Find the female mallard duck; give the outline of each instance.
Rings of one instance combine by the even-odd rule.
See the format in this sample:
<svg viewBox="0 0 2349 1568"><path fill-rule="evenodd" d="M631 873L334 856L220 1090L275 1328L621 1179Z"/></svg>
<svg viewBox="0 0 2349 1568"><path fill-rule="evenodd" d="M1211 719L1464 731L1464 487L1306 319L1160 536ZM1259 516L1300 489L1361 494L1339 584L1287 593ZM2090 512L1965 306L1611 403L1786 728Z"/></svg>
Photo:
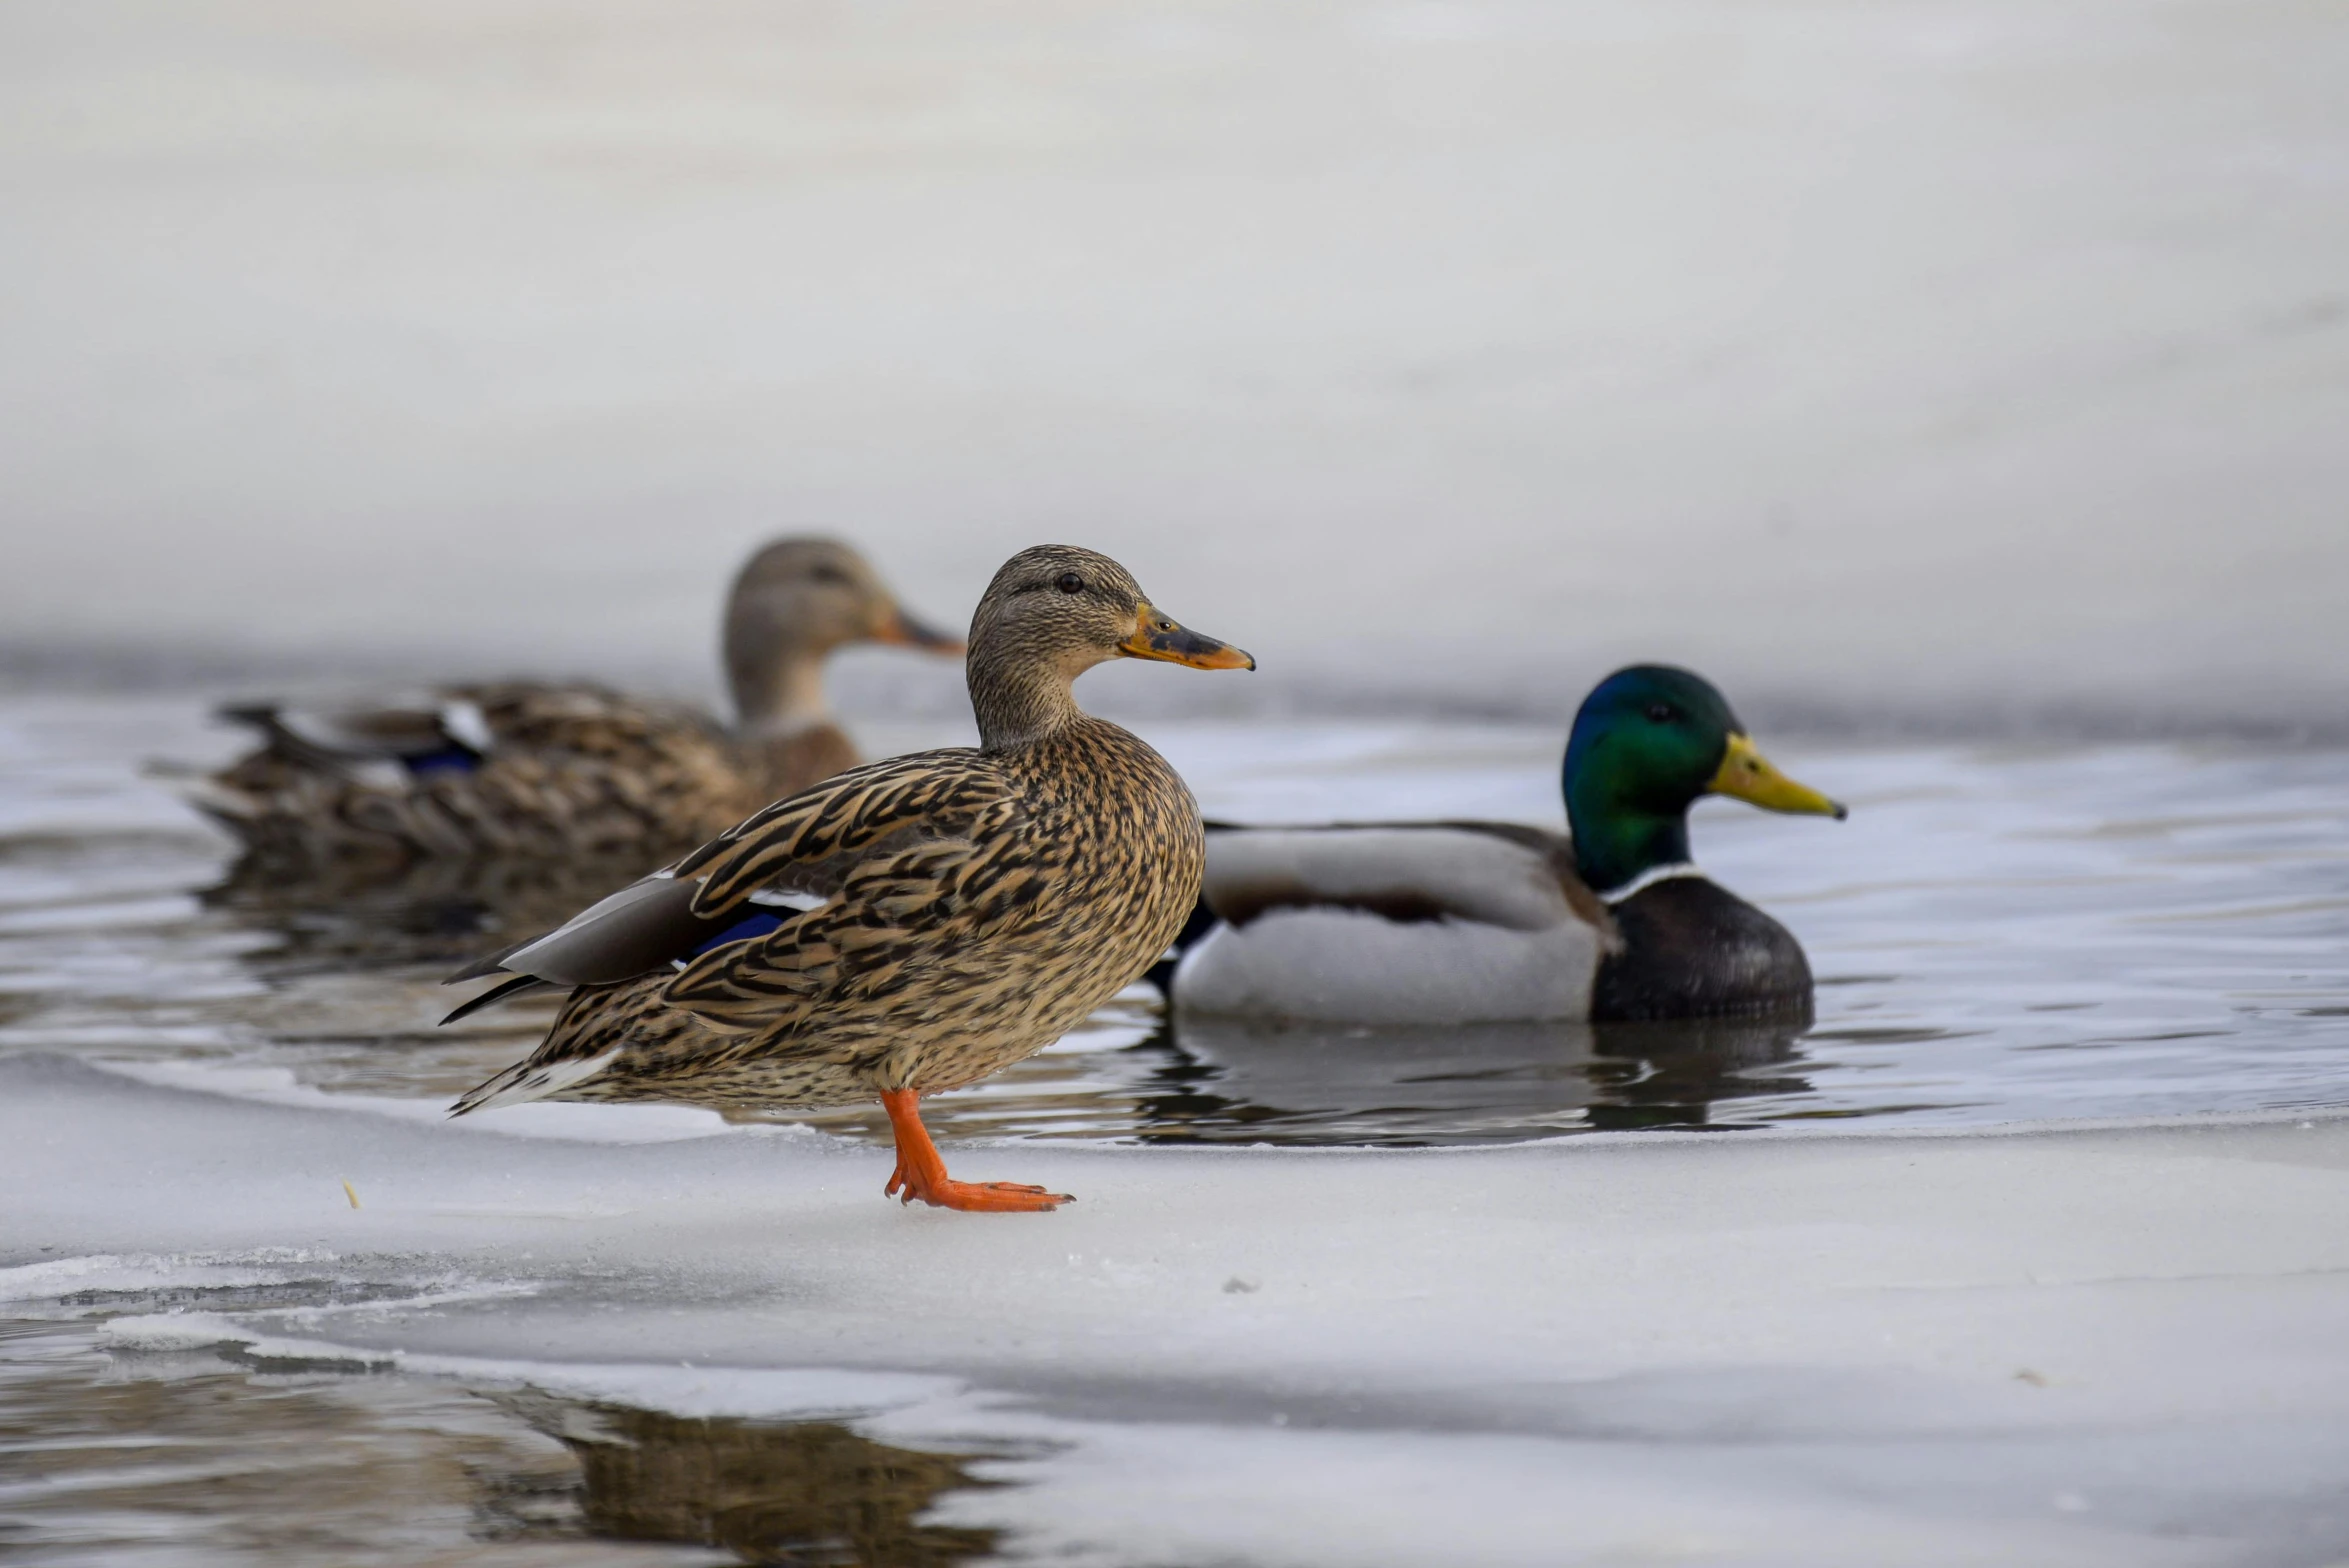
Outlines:
<svg viewBox="0 0 2349 1568"><path fill-rule="evenodd" d="M351 857L408 861L442 856L660 854L700 841L771 801L855 764L858 756L829 714L821 684L824 661L839 646L866 640L958 653L962 644L911 619L859 553L834 539L776 540L753 555L733 582L725 617L724 657L737 719L731 733L692 707L627 698L598 688L514 683L450 688L404 706L325 714L262 706L224 710L264 733L264 746L205 782L195 799L265 859L319 862Z"/></svg>
<svg viewBox="0 0 2349 1568"><path fill-rule="evenodd" d="M1068 1200L1035 1187L951 1181L918 1116L918 1095L972 1083L1041 1049L1134 979L1166 949L1196 900L1204 854L1199 811L1181 779L1156 752L1125 730L1079 711L1070 684L1086 668L1122 655L1216 669L1254 668L1251 657L1166 619L1118 564L1086 550L1045 545L1017 554L992 581L971 625L968 682L982 743L860 766L762 811L667 869L613 894L550 935L483 961L456 977L515 976L452 1014L541 984L573 987L539 1050L458 1100L455 1113L539 1098L673 1101L727 1108L814 1108L880 1098L896 1134L898 1163L885 1191L948 1208L1044 1210Z"/></svg>
<svg viewBox="0 0 2349 1568"><path fill-rule="evenodd" d="M1690 861L1686 814L1700 796L1719 793L1776 811L1844 816L1844 807L1780 774L1755 748L1720 692L1693 672L1640 665L1612 674L1585 699L1572 728L1561 777L1572 838L1509 823L1445 822L1216 831L1210 835L1204 901L1219 919L1175 969L1172 992L1180 1009L1205 1015L1400 1024L1547 1019L1621 1020L1763 1014L1807 1006L1812 981L1800 944L1775 920L1704 877Z"/></svg>

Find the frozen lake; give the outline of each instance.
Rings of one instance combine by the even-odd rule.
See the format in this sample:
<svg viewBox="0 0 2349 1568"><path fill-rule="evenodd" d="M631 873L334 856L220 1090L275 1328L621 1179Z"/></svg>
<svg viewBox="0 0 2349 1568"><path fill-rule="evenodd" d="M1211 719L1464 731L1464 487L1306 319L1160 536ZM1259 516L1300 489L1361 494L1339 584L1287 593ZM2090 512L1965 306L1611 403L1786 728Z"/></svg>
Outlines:
<svg viewBox="0 0 2349 1568"><path fill-rule="evenodd" d="M1137 991L1043 1057L934 1109L962 1167L1077 1191L1070 1212L1011 1223L895 1210L874 1118L733 1127L695 1110L545 1105L449 1125L444 1099L525 1048L530 1019L439 1033L437 972L561 889L433 885L341 904L224 884L225 849L142 763L222 752L192 699L16 696L0 714L0 1183L0 1419L13 1538L33 1562L633 1562L1502 1563L2334 1563L2349 1547L2349 1365L2340 1340L2349 1194L2349 753L2319 748L1861 746L1762 737L1781 763L1854 805L1845 825L1707 806L1695 834L1708 868L1788 921L1823 979L1813 1028L1230 1037L1173 1026ZM1149 724L1215 814L1262 821L1457 811L1554 822L1557 737L1527 727ZM904 724L867 728L877 750L957 737ZM2239 1119L2122 1131L2114 1120L2215 1112Z"/></svg>
<svg viewBox="0 0 2349 1568"><path fill-rule="evenodd" d="M1070 1211L1024 1226L884 1206L878 1151L758 1131L632 1144L439 1124L357 1104L289 1106L137 1083L54 1056L0 1059L0 1177L9 1183L0 1396L11 1555L39 1563L1026 1562L1118 1565L1313 1564L2334 1564L2349 1545L2349 1364L2338 1327L2349 1304L2349 1123L2337 1117L2031 1136L1707 1138L1635 1133L1487 1151L1130 1150L1035 1144L964 1152L1082 1195Z"/></svg>
<svg viewBox="0 0 2349 1568"><path fill-rule="evenodd" d="M2349 1547L2349 528L2349 21L2337 7L2202 0L1153 0L1139 7L643 0L90 0L0 9L0 471L0 1558L50 1567L1053 1564L1104 1568L1948 1564L2339 1568ZM1105 669L1082 690L1163 745L1221 817L1489 815L1554 824L1560 734L1580 692L1620 662L1684 661L1720 681L1780 763L1856 808L1844 825L1705 807L1698 855L1802 937L1822 983L1809 1027L1253 1034L1186 1027L1143 992L931 1116L964 1174L1052 1182L1082 1202L999 1222L889 1207L876 1117L737 1125L680 1108L534 1106L448 1125L440 1107L531 1042L527 1007L442 1032L439 971L638 868L310 894L248 885L146 761L220 757L197 696L359 676L544 671L708 691L720 584L756 540L818 530L853 538L923 614L955 623L1011 550L1056 537L1117 555L1171 612L1263 660L1246 682ZM835 683L872 753L965 738L958 672L868 650Z"/></svg>

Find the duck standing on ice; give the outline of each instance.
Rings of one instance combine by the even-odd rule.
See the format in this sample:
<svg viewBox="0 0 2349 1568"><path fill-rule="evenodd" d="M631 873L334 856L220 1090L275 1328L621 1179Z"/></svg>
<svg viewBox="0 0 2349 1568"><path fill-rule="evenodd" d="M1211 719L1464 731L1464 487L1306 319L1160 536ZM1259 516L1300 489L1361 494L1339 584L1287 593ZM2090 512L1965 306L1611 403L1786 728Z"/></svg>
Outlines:
<svg viewBox="0 0 2349 1568"><path fill-rule="evenodd" d="M1164 617L1116 562L1073 546L1040 546L1017 554L997 573L974 615L967 678L982 745L912 754L853 769L763 810L669 868L619 891L549 935L483 961L455 978L513 977L450 1016L542 984L573 988L539 1050L458 1100L455 1114L533 1099L682 1102L719 1108L810 1109L881 1099L895 1131L898 1160L885 1192L947 1208L990 1211L1049 1210L1068 1199L1033 1186L953 1181L918 1116L919 1095L973 1083L1040 1050L1141 974L1180 930L1197 897L1205 852L1199 810L1167 761L1128 731L1080 711L1070 688L1078 674L1109 659L1132 656L1210 669L1254 669L1253 658Z"/></svg>

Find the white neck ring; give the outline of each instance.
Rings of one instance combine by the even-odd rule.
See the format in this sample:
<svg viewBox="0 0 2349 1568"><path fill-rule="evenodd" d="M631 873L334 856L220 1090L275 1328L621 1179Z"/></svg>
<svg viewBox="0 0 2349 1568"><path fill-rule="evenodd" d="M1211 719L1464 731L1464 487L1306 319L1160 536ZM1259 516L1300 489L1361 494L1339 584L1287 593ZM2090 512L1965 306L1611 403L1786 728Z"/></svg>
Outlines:
<svg viewBox="0 0 2349 1568"><path fill-rule="evenodd" d="M1692 877L1701 878L1705 875L1693 861L1684 861L1653 866L1615 888L1596 893L1602 903L1613 905L1626 900L1656 883L1671 879Z"/></svg>

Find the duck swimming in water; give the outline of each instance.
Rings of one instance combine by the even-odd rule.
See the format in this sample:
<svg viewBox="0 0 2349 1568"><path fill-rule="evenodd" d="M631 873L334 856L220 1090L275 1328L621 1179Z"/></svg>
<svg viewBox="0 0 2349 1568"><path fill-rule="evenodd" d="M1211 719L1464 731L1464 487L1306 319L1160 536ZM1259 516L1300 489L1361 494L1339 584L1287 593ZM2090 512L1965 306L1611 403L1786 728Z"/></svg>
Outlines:
<svg viewBox="0 0 2349 1568"><path fill-rule="evenodd" d="M762 811L665 870L620 890L549 935L476 964L455 978L511 977L450 1016L544 984L571 988L545 1041L530 1057L460 1098L455 1114L540 1098L678 1102L722 1108L809 1109L880 1099L894 1128L899 1161L885 1192L951 1209L1039 1211L1069 1200L1028 1185L952 1181L919 1118L919 1095L967 1085L1027 1057L1063 1034L1158 959L1195 905L1204 855L1199 810L1176 772L1138 737L1078 709L1070 685L1088 667L1125 656L1209 669L1254 669L1251 657L1164 617L1116 562L1084 549L1044 545L1013 556L990 584L971 625L967 679L982 744L913 754L852 769Z"/></svg>
<svg viewBox="0 0 2349 1568"><path fill-rule="evenodd" d="M1184 955L1172 978L1174 1004L1188 1015L1396 1025L1542 1019L1615 1020L1772 1015L1808 1007L1813 983L1801 946L1781 924L1704 876L1690 860L1687 811L1708 793L1733 797L1769 810L1844 817L1845 808L1782 774L1759 753L1721 693L1687 670L1647 664L1615 672L1590 693L1574 721L1561 776L1571 836L1495 822L1429 822L1211 831L1203 903L1219 919Z"/></svg>
<svg viewBox="0 0 2349 1568"><path fill-rule="evenodd" d="M955 654L963 644L907 615L864 557L836 539L788 538L769 543L750 558L732 584L724 619L724 660L736 716L731 730L686 705L629 698L597 687L514 682L445 688L404 703L328 713L265 705L226 709L223 715L261 731L263 746L199 786L194 802L227 826L263 861L302 864L360 860L400 864L439 858L642 855L648 860L703 840L766 804L857 763L857 753L830 713L823 691L823 664L842 645L875 641Z"/></svg>

